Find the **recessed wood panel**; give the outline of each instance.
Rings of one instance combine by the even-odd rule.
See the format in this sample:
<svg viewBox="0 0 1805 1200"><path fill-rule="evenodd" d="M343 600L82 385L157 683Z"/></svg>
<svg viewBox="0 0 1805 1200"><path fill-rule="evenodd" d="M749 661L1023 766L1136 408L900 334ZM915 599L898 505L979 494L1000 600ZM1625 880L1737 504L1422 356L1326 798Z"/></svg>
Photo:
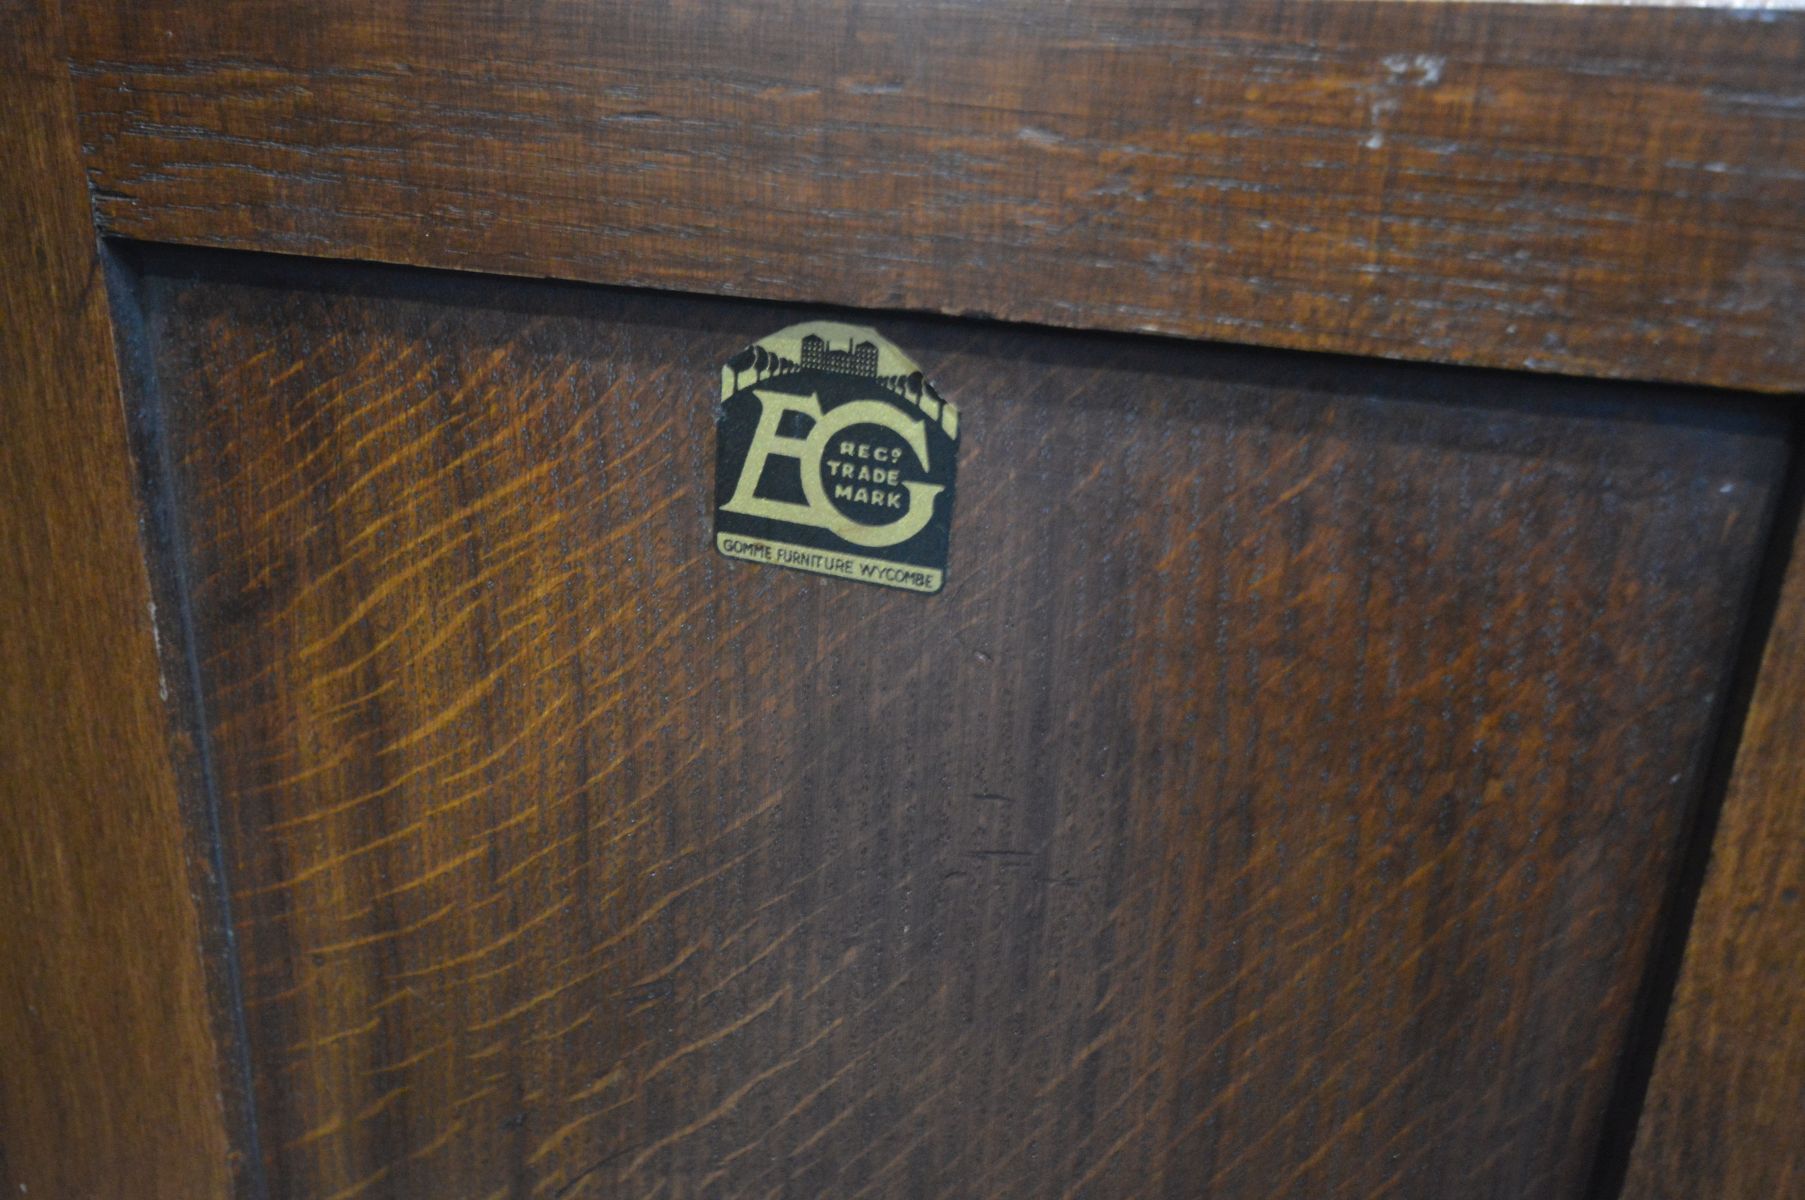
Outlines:
<svg viewBox="0 0 1805 1200"><path fill-rule="evenodd" d="M814 309L173 252L150 255L143 293L187 568L238 929L262 1143L276 1196L1575 1197L1580 1192L1786 455L1784 426L1765 410L1692 395L869 314L961 408L960 490L945 592L925 597L726 560L711 549L712 417L721 360Z"/></svg>

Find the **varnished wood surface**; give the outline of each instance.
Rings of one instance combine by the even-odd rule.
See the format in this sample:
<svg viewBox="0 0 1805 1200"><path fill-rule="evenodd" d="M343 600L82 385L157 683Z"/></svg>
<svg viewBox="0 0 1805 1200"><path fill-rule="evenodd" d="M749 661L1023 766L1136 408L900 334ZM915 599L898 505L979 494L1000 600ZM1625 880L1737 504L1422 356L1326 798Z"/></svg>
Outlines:
<svg viewBox="0 0 1805 1200"><path fill-rule="evenodd" d="M589 0L520 5L339 0L307 4L70 1L83 134L102 227L140 238L811 301L909 308L1387 356L1778 390L1805 388L1805 93L1805 13L1605 5L1343 2L1196 4L802 0L778 5L655 5Z"/></svg>
<svg viewBox="0 0 1805 1200"><path fill-rule="evenodd" d="M927 598L724 560L710 548L711 414L720 361L808 309L178 253L154 259L144 292L193 569L195 614L241 945L263 1143L275 1195L290 1197L860 1196L1573 1197L1580 1195L1784 455L1783 427L1754 411L1674 394L919 320L881 322L964 414L948 588Z"/></svg>
<svg viewBox="0 0 1805 1200"><path fill-rule="evenodd" d="M229 1153L201 954L200 925L183 854L186 838L159 691L159 674L106 301L82 176L54 4L0 4L0 467L0 1192L10 1200L212 1200L227 1195Z"/></svg>
<svg viewBox="0 0 1805 1200"><path fill-rule="evenodd" d="M1805 539L1796 540L1718 829L1630 1164L1624 1200L1768 1200L1805 1191L1805 1015L1800 1008L1805 975L1805 740Z"/></svg>

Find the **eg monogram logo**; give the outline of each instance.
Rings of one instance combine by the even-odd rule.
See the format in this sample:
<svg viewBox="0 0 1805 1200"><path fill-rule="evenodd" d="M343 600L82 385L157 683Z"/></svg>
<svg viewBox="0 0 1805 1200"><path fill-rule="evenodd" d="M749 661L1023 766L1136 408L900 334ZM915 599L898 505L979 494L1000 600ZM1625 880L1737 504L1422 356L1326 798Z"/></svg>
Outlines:
<svg viewBox="0 0 1805 1200"><path fill-rule="evenodd" d="M940 485L913 480L900 483L908 498L902 517L880 525L864 524L838 509L824 486L821 469L823 454L835 436L857 425L872 425L897 433L925 471L931 467L923 420L909 418L880 401L851 401L823 416L816 395L799 396L755 388L754 393L763 406L735 491L723 510L829 529L848 542L865 547L893 546L919 533L933 515L933 498L945 489ZM758 497L756 490L770 457L777 453L797 459L805 502L800 504ZM813 421L809 434L801 439L777 433L785 413L798 413ZM850 457L858 443L847 442L842 445ZM849 489L850 484L836 484L836 490ZM885 493L886 504L896 493Z"/></svg>
<svg viewBox="0 0 1805 1200"><path fill-rule="evenodd" d="M722 400L716 422L716 547L729 557L923 592L939 591L945 580L960 415L895 347L872 330L824 321L791 327L752 344L722 367Z"/></svg>

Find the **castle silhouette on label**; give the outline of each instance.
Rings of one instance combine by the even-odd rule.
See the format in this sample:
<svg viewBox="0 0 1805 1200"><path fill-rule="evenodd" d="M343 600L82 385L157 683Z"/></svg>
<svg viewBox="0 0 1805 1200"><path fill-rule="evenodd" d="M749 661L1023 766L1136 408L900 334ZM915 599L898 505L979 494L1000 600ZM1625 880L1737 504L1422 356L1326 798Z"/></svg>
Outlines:
<svg viewBox="0 0 1805 1200"><path fill-rule="evenodd" d="M878 365L878 347L869 341L849 342L846 349L835 349L819 335L809 334L801 341L801 366L806 369L817 369L876 378Z"/></svg>
<svg viewBox="0 0 1805 1200"><path fill-rule="evenodd" d="M944 400L916 366L898 354L898 364L906 370L895 374L880 375L880 342L851 336L864 331L825 323L810 323L748 345L722 365L721 398L725 402L750 383L780 378L804 370L816 370L872 379L879 387L940 425L949 438L958 437L959 409ZM831 334L847 338L842 349L814 329L824 328ZM806 329L799 338L789 336Z"/></svg>

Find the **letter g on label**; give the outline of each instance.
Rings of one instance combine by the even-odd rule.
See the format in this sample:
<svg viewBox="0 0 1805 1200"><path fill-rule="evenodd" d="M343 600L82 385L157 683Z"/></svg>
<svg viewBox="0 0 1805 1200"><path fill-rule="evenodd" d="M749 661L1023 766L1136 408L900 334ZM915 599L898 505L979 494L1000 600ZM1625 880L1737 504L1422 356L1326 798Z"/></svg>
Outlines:
<svg viewBox="0 0 1805 1200"><path fill-rule="evenodd" d="M761 413L731 499L720 507L726 511L825 528L849 543L867 548L897 545L921 531L932 517L934 497L944 489L941 485L910 481L903 485L909 493L909 504L902 517L881 525L867 525L853 520L835 506L821 483L821 459L833 437L852 426L869 424L886 428L900 437L916 456L924 470L930 469L924 425L882 401L860 400L839 405L823 416L817 395L799 396L754 388L754 394L761 403ZM798 460L805 503L774 500L755 495L771 455L785 456ZM777 433L784 414L796 411L812 421L812 429L801 439Z"/></svg>

